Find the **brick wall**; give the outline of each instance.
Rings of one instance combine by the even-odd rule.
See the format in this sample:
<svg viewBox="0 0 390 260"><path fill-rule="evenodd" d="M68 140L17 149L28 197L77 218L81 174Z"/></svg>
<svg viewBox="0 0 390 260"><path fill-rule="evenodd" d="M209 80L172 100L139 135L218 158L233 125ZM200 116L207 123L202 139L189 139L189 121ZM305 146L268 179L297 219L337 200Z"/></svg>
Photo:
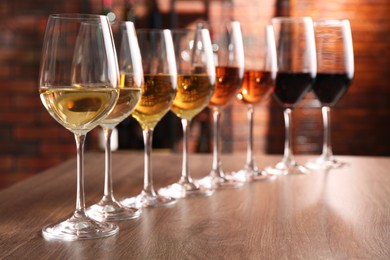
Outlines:
<svg viewBox="0 0 390 260"><path fill-rule="evenodd" d="M62 127L51 118L41 103L38 93L38 74L43 37L48 15L52 13L67 12L82 12L82 6L79 0L54 1L46 0L38 1L0 1L0 88L1 92L0 99L0 187L5 187L20 180L33 175L62 162L66 159L75 156L75 147L73 135ZM91 1L88 7L91 13L101 9L100 1ZM89 140L92 146L96 142Z"/></svg>
<svg viewBox="0 0 390 260"><path fill-rule="evenodd" d="M50 13L68 12L80 12L99 13L102 8L102 0L59 0L54 2L50 0L0 1L0 88L2 92L0 96L0 187L4 187L35 174L75 156L74 136L53 120L43 107L39 99L37 89L39 63L43 36L47 18ZM390 105L389 70L390 4L389 0L346 0L341 2L337 0L322 1L306 0L277 0L273 1L245 0L223 1L210 1L208 16L211 22L217 22L227 16L242 21L244 34L254 21L266 23L273 15L288 14L299 16L308 15L316 17L350 18L354 40L356 76L346 96L342 98L334 110L332 121L334 153L339 154L372 155L390 155L390 147L388 135L390 131ZM258 106L255 113L255 153L283 153L284 127L282 110L278 104L272 101ZM320 153L322 137L321 115L318 108L307 108L313 103L310 94L294 114L294 150L298 153ZM246 107L234 101L222 118L225 128L230 130L223 133L223 152L245 151L247 134ZM151 23L150 14L151 0L137 0L137 11L140 15L136 23L137 27L148 27ZM124 0L113 0L113 9L121 19L124 9ZM97 131L89 135L87 149L97 149ZM171 15L169 9L161 14L161 26L169 27ZM186 26L190 21L179 19L176 26ZM199 137L199 127L195 125L193 140ZM186 14L182 4L177 12L178 16ZM163 127L156 134L162 136L167 135ZM196 12L203 9L197 5ZM171 135L180 135L180 126L178 132Z"/></svg>

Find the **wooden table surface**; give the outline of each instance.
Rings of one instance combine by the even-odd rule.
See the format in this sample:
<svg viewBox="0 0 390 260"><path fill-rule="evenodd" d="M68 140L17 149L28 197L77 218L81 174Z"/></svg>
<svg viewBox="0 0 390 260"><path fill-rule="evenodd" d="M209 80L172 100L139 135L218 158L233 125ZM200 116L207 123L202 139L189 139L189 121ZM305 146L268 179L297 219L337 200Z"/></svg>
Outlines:
<svg viewBox="0 0 390 260"><path fill-rule="evenodd" d="M182 199L174 207L144 209L140 218L118 223L121 231L116 236L100 239L69 242L47 241L41 237L41 229L44 225L64 220L72 214L75 206L75 191L76 187L75 160L71 160L0 192L0 259L7 259L390 259L390 157L365 157L337 156L351 165L344 169L327 172L314 172L308 175L282 176L271 182L246 183L242 189L216 191L211 197ZM116 152L113 158L114 195L119 200L139 193L143 182L143 154L135 152ZM102 197L103 185L104 154L100 153L88 153L86 157L86 176L85 181L87 206L98 201ZM156 189L179 179L181 167L181 154L153 153L154 185ZM211 155L190 154L190 166L193 177L202 177L207 175L211 167ZM223 166L226 172L240 169L245 161L245 154L222 155ZM256 157L259 166L269 165L278 161L282 156L267 156ZM297 162L304 162L314 156L296 156Z"/></svg>

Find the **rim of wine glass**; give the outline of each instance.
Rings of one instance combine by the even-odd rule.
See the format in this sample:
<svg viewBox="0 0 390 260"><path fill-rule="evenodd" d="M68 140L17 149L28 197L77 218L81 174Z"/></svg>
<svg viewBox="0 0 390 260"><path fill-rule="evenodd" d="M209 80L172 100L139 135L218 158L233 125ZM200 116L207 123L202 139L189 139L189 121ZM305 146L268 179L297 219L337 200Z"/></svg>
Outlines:
<svg viewBox="0 0 390 260"><path fill-rule="evenodd" d="M197 30L194 28L184 28L180 29L170 29L170 30L173 36L174 33L175 34L182 34L193 33Z"/></svg>
<svg viewBox="0 0 390 260"><path fill-rule="evenodd" d="M71 19L90 20L95 20L100 19L103 17L107 17L103 15L93 14L74 13L57 13L55 14L51 14L50 13L49 18L62 19Z"/></svg>
<svg viewBox="0 0 390 260"><path fill-rule="evenodd" d="M298 17L293 17L281 16L279 17L273 17L271 20L271 22L277 21L282 22L287 22L291 23L298 22L305 22L312 21L312 18L308 16Z"/></svg>
<svg viewBox="0 0 390 260"><path fill-rule="evenodd" d="M136 30L137 34L140 33L162 33L164 31L171 31L171 29L166 29L150 28L139 28Z"/></svg>
<svg viewBox="0 0 390 260"><path fill-rule="evenodd" d="M345 19L334 19L320 18L322 19L317 19L313 20L313 22L314 26L318 25L325 26L341 26L347 22L349 23L349 20Z"/></svg>

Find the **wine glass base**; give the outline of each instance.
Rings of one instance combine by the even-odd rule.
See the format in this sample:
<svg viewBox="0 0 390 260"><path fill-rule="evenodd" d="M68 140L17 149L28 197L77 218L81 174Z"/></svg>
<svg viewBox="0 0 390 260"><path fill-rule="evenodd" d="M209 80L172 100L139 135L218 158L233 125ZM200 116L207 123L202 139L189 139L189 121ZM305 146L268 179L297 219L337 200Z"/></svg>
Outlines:
<svg viewBox="0 0 390 260"><path fill-rule="evenodd" d="M117 234L119 230L118 226L114 224L106 222L99 222L92 219L88 217L77 217L73 216L73 217L58 224L45 226L42 230L42 234L45 239L50 240L58 240L71 241L89 239L101 238L111 236Z"/></svg>
<svg viewBox="0 0 390 260"><path fill-rule="evenodd" d="M310 173L310 170L304 166L300 165L294 162L288 164L284 162L279 162L273 167L266 167L265 170L266 173L272 175L295 175L306 174Z"/></svg>
<svg viewBox="0 0 390 260"><path fill-rule="evenodd" d="M233 172L231 175L231 178L238 180L242 182L262 181L270 181L275 179L276 177L276 175L271 175L266 172L267 171L260 170L254 169L256 170L250 169L243 169L237 172Z"/></svg>
<svg viewBox="0 0 390 260"><path fill-rule="evenodd" d="M98 221L117 221L133 219L138 218L141 214L142 210L135 207L131 206L126 207L115 201L106 201L102 200L102 201L89 207L86 211L89 217Z"/></svg>
<svg viewBox="0 0 390 260"><path fill-rule="evenodd" d="M174 205L177 201L174 197L164 196L157 194L153 196L142 193L141 194L135 197L128 198L121 201L121 204L125 206L135 206L136 208L157 207L165 207Z"/></svg>
<svg viewBox="0 0 390 260"><path fill-rule="evenodd" d="M208 176L194 182L201 186L210 188L211 189L232 189L241 188L244 184L244 182L231 178L227 176L222 177L216 176Z"/></svg>
<svg viewBox="0 0 390 260"><path fill-rule="evenodd" d="M318 158L314 160L310 161L308 161L305 165L306 167L313 170L324 170L337 169L342 168L348 166L348 163L339 161L334 159L328 159L321 157Z"/></svg>
<svg viewBox="0 0 390 260"><path fill-rule="evenodd" d="M172 197L177 199L181 198L194 197L207 197L212 195L214 191L211 187L207 187L203 186L193 183L184 183L186 184L179 183L175 183L173 184L163 188L159 189L158 193L162 195Z"/></svg>

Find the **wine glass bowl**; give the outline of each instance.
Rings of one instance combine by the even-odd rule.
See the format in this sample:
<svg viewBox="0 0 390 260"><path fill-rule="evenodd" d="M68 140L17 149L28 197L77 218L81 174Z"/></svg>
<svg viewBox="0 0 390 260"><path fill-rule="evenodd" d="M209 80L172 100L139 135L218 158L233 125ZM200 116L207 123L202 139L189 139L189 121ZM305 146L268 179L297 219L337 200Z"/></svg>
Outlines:
<svg viewBox="0 0 390 260"><path fill-rule="evenodd" d="M307 168L297 163L294 158L291 146L291 140L292 111L299 102L311 88L316 75L316 51L313 24L312 19L308 17L275 17L271 22L274 30L277 56L277 64L278 68L273 93L273 97L284 107L284 115L286 135L283 159L273 167L266 167L267 173L276 175L299 174L305 174L309 172Z"/></svg>
<svg viewBox="0 0 390 260"><path fill-rule="evenodd" d="M346 92L352 81L354 74L354 59L352 39L350 24L348 20L336 20L322 19L314 22L314 27L316 43L317 57L317 75L315 83L313 86L313 91L315 95L320 102L322 107L322 111L324 131L322 153L320 157L313 161L307 162L306 167L313 169L329 169L340 168L348 164L339 161L334 158L331 145L330 124L330 113L332 108Z"/></svg>
<svg viewBox="0 0 390 260"><path fill-rule="evenodd" d="M244 77L241 88L237 94L237 100L247 106L248 128L247 159L243 169L232 173L233 177L243 181L268 180L274 177L259 169L256 164L253 153L253 128L254 124L253 120L255 108L255 105L259 104L268 99L272 91L277 70L276 57L276 50L273 30L272 26L268 25L264 27L264 30L258 30L263 27L260 25L255 27L255 32L251 31L244 42L245 54L245 70Z"/></svg>
<svg viewBox="0 0 390 260"><path fill-rule="evenodd" d="M199 25L195 30L172 30L178 70L178 83L176 96L172 104L171 111L177 115L181 120L183 131L183 158L181 178L177 182L159 190L160 194L167 195L176 198L180 198L196 196L210 196L213 192L212 187L207 187L200 185L192 180L190 174L188 156L188 147L190 126L192 118L204 109L208 105L214 90L215 76L215 68L213 60L213 55L212 46L208 29L203 28Z"/></svg>
<svg viewBox="0 0 390 260"><path fill-rule="evenodd" d="M144 187L139 195L122 200L120 203L126 206L147 207L154 207L169 206L175 204L176 200L172 197L160 195L154 190L152 172L152 141L153 131L155 127L162 118L170 109L176 94L177 82L177 72L175 56L171 32L170 30L147 29L137 30L137 36L141 53L144 76L144 86L141 93L141 98L132 115L138 122L142 128L144 141Z"/></svg>
<svg viewBox="0 0 390 260"><path fill-rule="evenodd" d="M101 200L97 203L90 206L87 210L88 215L92 218L102 221L114 221L132 219L140 216L142 210L132 206L124 207L114 198L113 191L111 147L111 134L115 127L132 113L140 99L141 95L141 89L143 85L143 77L141 57L133 22L123 22L120 27L121 37L119 60L120 77L119 86L119 97L113 110L101 121L100 126L102 127L105 139L105 171L104 194Z"/></svg>
<svg viewBox="0 0 390 260"><path fill-rule="evenodd" d="M39 79L39 91L41 100L50 115L63 126L74 134L77 148L77 183L76 206L73 216L59 224L49 225L42 229L42 233L45 239L70 240L75 240L97 238L115 235L119 229L115 224L99 222L89 218L85 211L84 182L84 144L87 133L101 122L113 108L118 98L118 89L119 73L116 54L110 24L105 16L76 14L56 14L49 16L44 39Z"/></svg>

